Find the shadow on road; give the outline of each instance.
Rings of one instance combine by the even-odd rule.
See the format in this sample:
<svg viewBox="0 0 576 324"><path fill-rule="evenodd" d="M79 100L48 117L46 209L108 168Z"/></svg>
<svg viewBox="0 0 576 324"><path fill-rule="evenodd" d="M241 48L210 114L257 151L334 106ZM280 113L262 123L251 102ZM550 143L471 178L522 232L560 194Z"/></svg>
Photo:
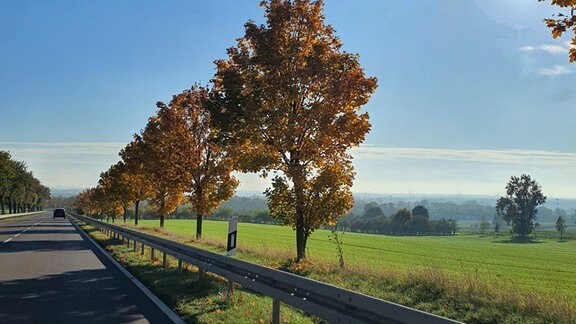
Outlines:
<svg viewBox="0 0 576 324"><path fill-rule="evenodd" d="M58 241L52 240L29 240L23 241L19 240L13 241L0 245L0 254L5 253L12 253L28 251L40 252L63 251L71 251L90 250L90 247L79 238L75 240Z"/></svg>
<svg viewBox="0 0 576 324"><path fill-rule="evenodd" d="M43 222L39 224L38 223L37 221L23 222L19 222L16 224L8 223L11 225L0 225L0 229L5 228L20 228L24 229L31 226L34 226L34 228L47 227L64 227L73 228L69 221L67 220L62 219L58 220L52 220Z"/></svg>
<svg viewBox="0 0 576 324"><path fill-rule="evenodd" d="M32 279L7 281L0 281L0 323L81 323L85 322L96 323L108 323L147 322L142 315L142 310L138 310L126 293L116 288L117 284L114 279L106 269L98 270L84 270L74 271Z"/></svg>
<svg viewBox="0 0 576 324"><path fill-rule="evenodd" d="M60 229L53 229L33 230L29 230L24 233L29 234L69 234L78 233L72 228L68 229L70 230ZM5 235L13 235L18 234L24 232L21 230L12 230L8 231L0 231L0 234Z"/></svg>

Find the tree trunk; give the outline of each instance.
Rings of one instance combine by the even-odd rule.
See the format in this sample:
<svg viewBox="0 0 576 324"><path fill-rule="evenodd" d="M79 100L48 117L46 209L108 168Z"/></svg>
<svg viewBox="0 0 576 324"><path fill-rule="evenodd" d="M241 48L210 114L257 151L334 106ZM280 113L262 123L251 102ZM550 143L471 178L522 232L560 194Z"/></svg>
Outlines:
<svg viewBox="0 0 576 324"><path fill-rule="evenodd" d="M140 201L138 200L136 200L135 203L135 225L138 225L139 216L138 211L139 213L139 205Z"/></svg>
<svg viewBox="0 0 576 324"><path fill-rule="evenodd" d="M163 228L164 228L164 225L165 217L166 216L162 215L160 217L160 227Z"/></svg>
<svg viewBox="0 0 576 324"><path fill-rule="evenodd" d="M519 234L520 234L520 239L522 240L526 240L527 238L527 234L524 230L524 228L522 228ZM535 232L534 235L535 237Z"/></svg>
<svg viewBox="0 0 576 324"><path fill-rule="evenodd" d="M297 255L296 262L306 259L306 252L307 234L305 229L304 206L305 201L304 188L304 183L306 178L304 174L303 167L299 165L298 159L294 159L295 165L290 168L290 171L294 185L295 197L296 201L295 202L295 215ZM297 154L290 154L293 156Z"/></svg>
<svg viewBox="0 0 576 324"><path fill-rule="evenodd" d="M199 213L197 213L197 217L196 218L197 222L196 227L196 239L201 239L202 233L202 224L203 216Z"/></svg>
<svg viewBox="0 0 576 324"><path fill-rule="evenodd" d="M307 237L305 229L303 225L303 221L299 222L302 224L298 224L298 220L297 219L296 232L296 237L297 253L297 257L296 261L299 262L302 260L306 259L306 249Z"/></svg>
<svg viewBox="0 0 576 324"><path fill-rule="evenodd" d="M127 206L123 206L123 220L124 224L126 223L127 211Z"/></svg>

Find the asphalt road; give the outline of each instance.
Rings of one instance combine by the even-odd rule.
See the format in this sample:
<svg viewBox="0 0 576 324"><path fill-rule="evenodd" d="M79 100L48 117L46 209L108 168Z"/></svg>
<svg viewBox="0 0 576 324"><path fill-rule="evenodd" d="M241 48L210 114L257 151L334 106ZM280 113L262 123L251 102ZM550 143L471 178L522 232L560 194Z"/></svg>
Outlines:
<svg viewBox="0 0 576 324"><path fill-rule="evenodd" d="M97 250L71 224L68 219L57 218L53 220L50 212L37 215L0 221L0 323L171 323L167 316Z"/></svg>

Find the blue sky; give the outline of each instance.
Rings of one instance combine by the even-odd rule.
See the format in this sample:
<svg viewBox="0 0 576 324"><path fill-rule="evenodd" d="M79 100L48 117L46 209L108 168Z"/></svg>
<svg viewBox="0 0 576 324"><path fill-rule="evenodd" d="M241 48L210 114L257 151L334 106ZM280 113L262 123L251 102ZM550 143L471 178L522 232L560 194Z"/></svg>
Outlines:
<svg viewBox="0 0 576 324"><path fill-rule="evenodd" d="M360 54L365 73L378 77L380 86L365 109L369 112L373 126L364 146L353 151L357 173L354 192L386 193L501 194L510 175L529 173L540 182L548 196L573 197L576 180L576 145L574 131L576 65L568 63L566 39L553 40L541 20L553 12L549 5L532 0L431 0L427 1L325 0L326 21L334 26L347 51ZM0 149L10 151L15 158L26 161L37 177L51 187L87 187L96 185L99 174L119 159L117 153L146 123L155 110L155 101L164 101L196 82L208 83L214 72L213 60L225 57L226 49L243 35L243 25L248 19L263 22L259 0L225 1L45 1L6 0L0 3ZM250 175L241 175L243 190L262 190L269 182Z"/></svg>

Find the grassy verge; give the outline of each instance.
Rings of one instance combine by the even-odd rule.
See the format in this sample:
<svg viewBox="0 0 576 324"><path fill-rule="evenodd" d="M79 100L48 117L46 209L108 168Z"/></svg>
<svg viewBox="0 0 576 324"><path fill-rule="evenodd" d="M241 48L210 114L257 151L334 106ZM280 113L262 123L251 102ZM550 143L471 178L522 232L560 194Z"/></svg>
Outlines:
<svg viewBox="0 0 576 324"><path fill-rule="evenodd" d="M471 272L462 265L462 274L456 276L435 265L410 269L383 267L378 269L367 263L354 263L343 270L335 262L319 259L297 265L289 262L292 252L283 249L260 245L239 247L237 257L248 261L286 270L318 280L387 300L469 323L576 323L575 305L570 298L520 286L513 282L496 281L492 283L479 276L477 272ZM179 234L169 230L143 226L137 229L150 233L220 253L224 253L224 241L207 236L199 241L194 240L192 235ZM259 238L268 234L262 232Z"/></svg>
<svg viewBox="0 0 576 324"><path fill-rule="evenodd" d="M164 269L160 253L156 252L154 260L151 257L150 250L146 248L143 256L140 249L134 250L132 246L128 247L119 240L112 239L87 225L80 226L120 262L123 266L140 280L156 295L188 323L270 323L272 308L272 299L249 292L237 287L230 297L227 293L227 283L225 279L215 275L207 274L200 280L197 267L184 265L183 270L179 272L176 260L168 256L168 267ZM284 305L281 310L281 321L285 323L313 323L314 319L307 316L302 313Z"/></svg>
<svg viewBox="0 0 576 324"><path fill-rule="evenodd" d="M351 233L344 233L342 246L344 258L347 265L364 268L377 272L384 268L402 273L428 271L428 269L439 269L448 277L464 281L473 276L480 282L493 283L499 286L508 286L517 290L537 291L554 296L571 299L572 303L576 304L576 253L576 240L560 242L556 239L547 239L539 236L537 240L520 244L511 240L509 235L468 235L446 236L405 237ZM273 226L258 224L238 223L238 247L259 255L281 256L283 260L275 262L280 263L295 255L295 242L293 230L288 227ZM318 230L308 240L308 254L315 263L334 263L338 257L334 243L329 240L330 231ZM203 231L203 240L219 245L225 245L227 234L227 222L205 220ZM182 235L184 239L195 237L195 220L174 220L168 219L166 223L166 230ZM145 220L141 222L141 227L158 227L158 221Z"/></svg>
<svg viewBox="0 0 576 324"><path fill-rule="evenodd" d="M576 323L576 311L574 303L568 298L519 287L517 284L498 281L491 283L473 272L464 271L460 276L449 275L444 269L435 266L412 268L375 268L367 263L359 263L342 270L336 263L321 259L299 264L290 263L291 251L276 248L261 240L261 246L239 246L237 258L288 271L418 309L469 323ZM170 277L162 268L158 261L148 265L149 255L136 260L143 263L135 266L125 262L128 257L118 253L125 247L117 244L107 248L116 254L129 270L137 275L186 320L191 323L218 322L239 322L252 323L270 321L271 300L240 291L231 299L225 299L225 282L217 277L212 277L208 288L198 284L197 274L193 268L188 269L187 277ZM197 242L192 235L181 234L165 229L142 226L138 229L152 234L220 253L224 253L224 241L207 236ZM313 322L296 311L285 312L283 307L283 322ZM181 283L184 288L174 288ZM180 290L188 293L181 295Z"/></svg>

